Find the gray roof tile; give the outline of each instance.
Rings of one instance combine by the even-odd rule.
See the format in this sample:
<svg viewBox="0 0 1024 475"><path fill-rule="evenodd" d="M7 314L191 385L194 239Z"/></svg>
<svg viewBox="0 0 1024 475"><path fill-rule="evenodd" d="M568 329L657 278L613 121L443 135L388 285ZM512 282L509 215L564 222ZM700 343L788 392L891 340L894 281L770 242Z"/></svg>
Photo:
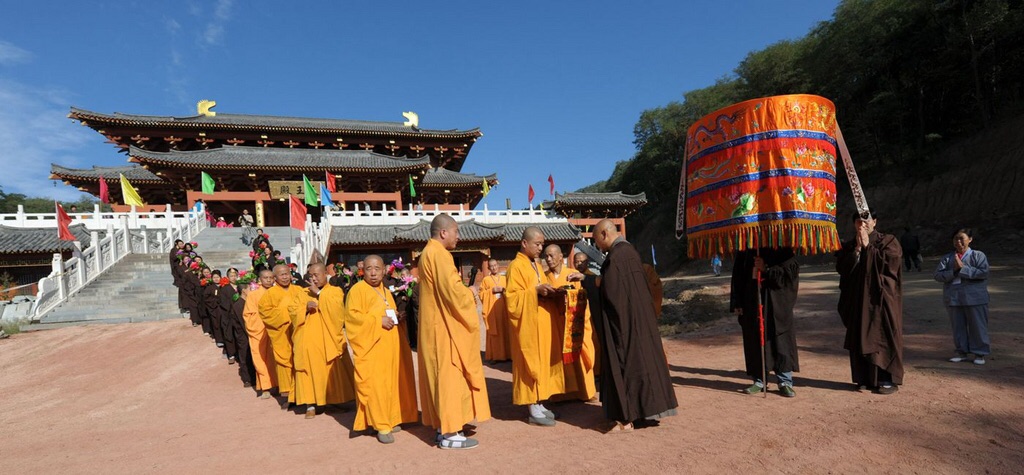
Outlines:
<svg viewBox="0 0 1024 475"><path fill-rule="evenodd" d="M427 171L424 176L421 183L424 185L471 185L482 186L482 182L486 179L491 187L497 184L497 179L495 174L491 174L486 176L481 176L474 174L467 174L453 171L443 168L434 168Z"/></svg>
<svg viewBox="0 0 1024 475"><path fill-rule="evenodd" d="M625 194L621 192L601 193L583 193L569 192L571 193L556 194L554 202L554 206L641 206L647 204L646 194L642 192L638 194L632 195ZM546 208L551 201L545 203Z"/></svg>
<svg viewBox="0 0 1024 475"><path fill-rule="evenodd" d="M0 226L0 253L9 254L71 251L74 247L71 241L62 241L58 239L58 233L56 228L17 228L5 226ZM81 242L83 249L89 246L90 240L90 233L84 224L72 224L69 228L73 235Z"/></svg>
<svg viewBox="0 0 1024 475"><path fill-rule="evenodd" d="M416 224L404 226L379 225L375 226L334 226L332 230L330 242L335 245L376 245L410 243L426 243L429 238L430 221L421 221ZM520 242L523 231L532 224L493 224L479 223L474 220L459 222L460 242L482 242L493 241L507 243ZM578 241L581 237L580 229L568 223L547 223L543 224L533 224L543 231L548 241Z"/></svg>
<svg viewBox="0 0 1024 475"><path fill-rule="evenodd" d="M90 169L77 169L66 167L56 164L51 164L51 175L59 178L70 177L82 179L90 179L98 181L100 175L106 180L119 179L119 174L123 173L128 180L134 182L152 181L153 182L164 182L164 180L139 165L130 165L114 167L104 167L94 166Z"/></svg>
<svg viewBox="0 0 1024 475"><path fill-rule="evenodd" d="M160 152L144 150L133 146L128 152L134 162L172 164L185 167L214 169L218 168L273 169L312 169L346 171L374 169L407 170L423 169L430 165L429 155L418 158L394 157L363 150L294 149L253 147L237 147L231 146L205 150Z"/></svg>

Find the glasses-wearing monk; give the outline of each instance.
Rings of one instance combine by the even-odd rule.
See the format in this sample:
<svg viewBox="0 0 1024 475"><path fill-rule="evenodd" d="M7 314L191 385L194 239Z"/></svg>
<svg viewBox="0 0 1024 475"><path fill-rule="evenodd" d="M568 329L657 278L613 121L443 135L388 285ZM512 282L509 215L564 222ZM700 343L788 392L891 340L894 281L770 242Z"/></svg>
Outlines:
<svg viewBox="0 0 1024 475"><path fill-rule="evenodd" d="M295 378L294 396L296 405L306 405L306 419L315 417L317 405L322 409L328 404L341 404L355 399L352 362L347 350L347 343L343 333L344 319L344 294L341 288L329 285L325 265L316 262L309 267L310 277L307 290L307 305L311 310L293 321L292 337Z"/></svg>
<svg viewBox="0 0 1024 475"><path fill-rule="evenodd" d="M511 359L508 321L506 307L503 297L506 285L506 277L499 274L499 263L494 259L490 259L487 266L489 274L481 282L479 291L484 319L486 326L485 359L492 361L506 361Z"/></svg>
<svg viewBox="0 0 1024 475"><path fill-rule="evenodd" d="M266 327L272 346L276 366L279 393L285 400L281 402L282 409L287 410L295 402L294 387L294 373L292 331L293 323L306 313L307 300L305 289L292 284L292 279L288 265L280 264L273 267L274 284L259 301L259 314Z"/></svg>
<svg viewBox="0 0 1024 475"><path fill-rule="evenodd" d="M405 326L405 318L397 310L396 303L392 295L382 282L385 272L383 259L376 255L370 255L364 259L364 279L351 288L347 300L346 332L350 340L354 356L356 385L357 411L353 425L354 431L363 431L370 427L377 431L377 438L382 444L394 443L393 433L402 430L399 424L417 421L418 415L412 354Z"/></svg>
<svg viewBox="0 0 1024 475"><path fill-rule="evenodd" d="M565 397L558 397L554 399L577 399L588 402L597 394L594 379L595 356L593 342L593 331L586 299L580 299L577 303L583 309L582 335L577 344L570 347L569 355L566 354L566 293L559 293L554 296L540 301L540 318L545 319L545 313L552 323L552 330L554 338L559 347L559 355L564 366ZM545 273L546 282L556 289L562 289L568 287L578 290L582 287L580 281L584 278L583 274L566 268L564 264L564 256L559 245L551 244L545 248L543 256L548 269Z"/></svg>
<svg viewBox="0 0 1024 475"><path fill-rule="evenodd" d="M656 420L676 413L677 402L670 377L649 288L639 255L634 247L621 236L612 221L606 219L599 222L594 229L594 242L600 250L608 252L601 269L602 314L600 326L604 334L600 393L602 404L607 418L617 422L612 431L632 430L635 423L651 424Z"/></svg>
<svg viewBox="0 0 1024 475"><path fill-rule="evenodd" d="M420 312L418 352L419 366L419 385L423 424L438 430L437 444L444 449L468 449L479 445L476 440L465 437L461 432L464 426L474 420L482 422L491 417L480 352L480 338L479 317L473 292L462 283L454 264L450 250L455 248L459 238L457 222L444 213L436 215L431 224L431 235L420 257Z"/></svg>
<svg viewBox="0 0 1024 475"><path fill-rule="evenodd" d="M524 230L521 241L521 248L509 266L507 272L506 302L512 335L512 361L513 405L529 405L528 423L548 427L555 425L555 414L541 403L556 394L565 393L564 371L561 354L561 342L558 337L562 333L553 328L555 324L546 311L541 316L539 299L550 298L560 298L559 293L546 279L536 260L542 253L545 236L539 228L530 226Z"/></svg>
<svg viewBox="0 0 1024 475"><path fill-rule="evenodd" d="M259 302L266 293L274 284L274 275L272 271L265 269L258 273L258 287L250 291L245 298L246 302L242 313L249 342L249 346L256 375L256 388L260 393L260 399L267 399L271 397L270 390L277 386L276 365L274 361L272 346L265 325L259 315Z"/></svg>

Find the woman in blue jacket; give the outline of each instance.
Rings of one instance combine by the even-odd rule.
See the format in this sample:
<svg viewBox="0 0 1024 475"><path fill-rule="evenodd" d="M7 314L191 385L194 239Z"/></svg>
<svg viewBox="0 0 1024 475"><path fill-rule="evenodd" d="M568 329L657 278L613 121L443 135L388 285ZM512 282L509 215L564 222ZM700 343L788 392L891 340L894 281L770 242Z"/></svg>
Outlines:
<svg viewBox="0 0 1024 475"><path fill-rule="evenodd" d="M979 365L985 364L985 358L990 352L990 342L987 329L989 296L987 286L989 263L983 252L969 248L973 238L973 230L969 228L956 230L953 236L954 252L943 257L934 274L935 280L943 283L943 297L952 325L955 348L955 355L948 361L955 362L970 361L973 354L973 363Z"/></svg>

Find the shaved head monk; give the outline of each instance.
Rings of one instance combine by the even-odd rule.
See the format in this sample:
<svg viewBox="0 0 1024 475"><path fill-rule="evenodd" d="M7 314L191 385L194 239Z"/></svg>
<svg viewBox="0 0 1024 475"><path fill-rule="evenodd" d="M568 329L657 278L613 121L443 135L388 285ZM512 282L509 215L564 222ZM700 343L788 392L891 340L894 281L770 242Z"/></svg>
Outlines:
<svg viewBox="0 0 1024 475"><path fill-rule="evenodd" d="M503 298L506 285L506 277L501 275L498 261L490 258L487 263L488 275L482 279L479 292L486 329L485 358L490 361L506 361L511 359L509 326L506 306Z"/></svg>
<svg viewBox="0 0 1024 475"><path fill-rule="evenodd" d="M274 273L266 268L258 273L258 286L247 294L243 315L254 367L256 374L256 388L263 400L271 397L270 390L277 386L276 365L274 361L272 346L265 325L259 315L259 301L274 284Z"/></svg>
<svg viewBox="0 0 1024 475"><path fill-rule="evenodd" d="M635 424L656 424L656 420L676 413L677 402L668 369L662 342L658 329L651 295L639 255L633 246L622 237L612 221L605 219L596 224L593 230L595 245L607 254L601 269L602 280L600 286L602 301L601 329L604 334L600 390L602 404L607 418L616 422L613 432L632 430Z"/></svg>
<svg viewBox="0 0 1024 475"><path fill-rule="evenodd" d="M423 424L438 430L437 444L444 449L468 449L477 446L478 442L462 435L463 426L473 420L484 421L491 417L480 352L480 321L473 292L462 283L450 251L456 247L459 238L457 222L444 213L436 215L431 224L431 236L421 254L419 266L420 282L420 324L418 339L419 385Z"/></svg>
<svg viewBox="0 0 1024 475"><path fill-rule="evenodd" d="M593 332L586 298L579 299L575 308L579 309L575 314L579 320L574 322L573 330L568 331L572 346L566 349L566 321L568 317L566 306L566 293L560 293L553 298L541 299L539 312L541 318L551 320L553 338L558 345L558 357L564 366L564 397L555 397L556 400L567 399L591 400L596 394L594 371L596 359L593 342ZM545 273L545 281L556 289L574 289L577 293L582 287L583 274L565 266L561 248L555 244L550 244L544 249L543 257L548 269ZM580 335L574 338L574 334Z"/></svg>
<svg viewBox="0 0 1024 475"><path fill-rule="evenodd" d="M294 321L292 333L295 377L295 404L306 405L306 419L315 417L317 407L323 407L329 404L340 404L355 399L352 362L348 354L346 341L343 334L344 316L344 292L329 284L325 265L316 263L309 266L310 277L306 294L307 306L312 309Z"/></svg>
<svg viewBox="0 0 1024 475"><path fill-rule="evenodd" d="M538 227L526 227L522 235L520 250L508 267L507 276L506 304L512 332L512 361L513 405L529 405L528 423L535 425L550 427L555 425L555 415L541 403L556 394L565 393L564 372L561 355L561 342L558 337L562 333L553 327L557 325L546 312L541 316L540 299L559 298L559 292L545 279L537 261L543 251L545 235Z"/></svg>
<svg viewBox="0 0 1024 475"><path fill-rule="evenodd" d="M394 442L394 433L401 430L400 424L415 422L419 417L411 349L409 343L404 316L397 311L396 303L391 293L383 284L385 265L381 256L371 255L364 259L364 279L351 287L346 303L347 312L346 328L353 350L355 367L357 411L353 425L353 431L363 431L370 427L374 428L379 443L390 444Z"/></svg>
<svg viewBox="0 0 1024 475"><path fill-rule="evenodd" d="M281 397L286 398L282 403L282 409L287 410L290 404L295 402L294 387L294 373L292 331L293 323L305 315L307 306L306 290L293 284L289 267L283 263L273 267L275 285L268 290L259 302L259 314L266 327L271 343L277 370L278 387Z"/></svg>

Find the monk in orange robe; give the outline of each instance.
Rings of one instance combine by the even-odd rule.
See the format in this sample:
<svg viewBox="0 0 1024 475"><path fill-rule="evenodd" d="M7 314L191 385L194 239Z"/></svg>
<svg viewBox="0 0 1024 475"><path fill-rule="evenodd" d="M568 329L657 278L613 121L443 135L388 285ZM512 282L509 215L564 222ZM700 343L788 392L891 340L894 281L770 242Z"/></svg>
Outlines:
<svg viewBox="0 0 1024 475"><path fill-rule="evenodd" d="M438 446L444 449L467 449L479 445L476 440L464 436L461 432L464 425L474 420L485 421L491 417L480 352L480 320L473 292L464 285L455 266L450 250L456 247L459 237L457 224L448 214L440 213L431 222L431 235L419 259L420 297L418 347L420 400L422 405L422 423L438 430Z"/></svg>
<svg viewBox="0 0 1024 475"><path fill-rule="evenodd" d="M596 353L593 346L593 331L590 319L589 308L585 312L582 348L572 363L565 363L563 358L565 388L564 397L554 396L555 400L567 399L592 400L596 394L594 371ZM544 256L548 269L545 273L546 282L556 289L571 287L578 290L581 286L582 274L566 268L564 264L562 251L558 245L552 244L545 247ZM564 355L565 328L566 322L566 305L564 293L558 293L552 297L541 299L539 312L541 319L550 319L553 336L562 348L560 352ZM579 305L586 305L586 299L581 299Z"/></svg>
<svg viewBox="0 0 1024 475"><path fill-rule="evenodd" d="M255 289L249 291L243 312L244 321L249 340L249 345L256 374L256 389L261 392L260 398L265 399L271 398L270 389L277 386L276 370L271 343L264 324L259 315L259 301L274 284L274 275L272 271L265 269L258 273L259 286Z"/></svg>
<svg viewBox="0 0 1024 475"><path fill-rule="evenodd" d="M507 274L506 303L512 337L512 359L513 405L529 405L528 423L548 427L556 425L554 414L541 403L557 394L565 393L565 379L561 351L560 331L554 328L558 324L553 322L548 314L541 315L539 298L555 297L559 292L547 282L536 260L541 254L545 238L543 233L538 227L528 227L523 232L520 250L508 267Z"/></svg>
<svg viewBox="0 0 1024 475"><path fill-rule="evenodd" d="M294 387L294 375L292 329L292 322L298 320L300 315L306 313L308 299L305 289L293 284L289 266L279 263L273 270L275 285L266 291L265 295L259 301L259 315L266 327L271 343L276 364L278 385L280 395L287 398L282 404L282 409L287 410L290 404L295 402Z"/></svg>
<svg viewBox="0 0 1024 475"><path fill-rule="evenodd" d="M328 404L340 404L355 399L352 362L347 350L347 342L343 333L344 320L344 293L340 288L329 285L326 268L323 264L316 263L309 266L310 284L307 290L308 305L314 309L306 314L300 313L292 324L293 355L295 374L295 404L306 405L306 419L315 417L317 405L322 408Z"/></svg>
<svg viewBox="0 0 1024 475"><path fill-rule="evenodd" d="M383 259L375 254L364 258L364 279L351 287L346 303L347 312L346 329L354 355L356 386L357 411L353 424L353 431L363 431L370 427L377 431L377 440L388 445L394 442L393 433L401 430L400 424L418 421L418 414L412 354L405 325L405 315L399 312L391 292L382 283L385 271Z"/></svg>
<svg viewBox="0 0 1024 475"><path fill-rule="evenodd" d="M655 316L659 318L662 312L663 300L663 284L661 279L654 267L652 265L644 263L642 264L647 280L648 287L651 293Z"/></svg>
<svg viewBox="0 0 1024 475"><path fill-rule="evenodd" d="M497 260L491 258L488 262L489 275L484 277L479 287L479 292L486 329L485 358L490 361L506 361L511 359L509 331L506 305L502 299L505 291L506 283L506 277L499 274L499 266Z"/></svg>

